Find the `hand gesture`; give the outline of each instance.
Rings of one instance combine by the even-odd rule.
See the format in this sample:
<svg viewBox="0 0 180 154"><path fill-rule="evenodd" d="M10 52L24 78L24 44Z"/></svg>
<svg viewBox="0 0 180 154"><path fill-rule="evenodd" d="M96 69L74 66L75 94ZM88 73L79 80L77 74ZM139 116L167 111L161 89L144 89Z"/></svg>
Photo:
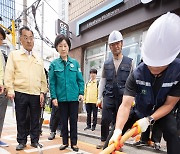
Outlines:
<svg viewBox="0 0 180 154"><path fill-rule="evenodd" d="M84 98L84 96L83 95L79 95L78 100L79 102L83 102Z"/></svg>
<svg viewBox="0 0 180 154"><path fill-rule="evenodd" d="M57 99L53 99L52 102L55 107L58 107L58 103Z"/></svg>
<svg viewBox="0 0 180 154"><path fill-rule="evenodd" d="M40 106L43 107L44 105L44 94L42 92L40 95Z"/></svg>
<svg viewBox="0 0 180 154"><path fill-rule="evenodd" d="M8 94L7 96L12 102L14 100L15 94Z"/></svg>

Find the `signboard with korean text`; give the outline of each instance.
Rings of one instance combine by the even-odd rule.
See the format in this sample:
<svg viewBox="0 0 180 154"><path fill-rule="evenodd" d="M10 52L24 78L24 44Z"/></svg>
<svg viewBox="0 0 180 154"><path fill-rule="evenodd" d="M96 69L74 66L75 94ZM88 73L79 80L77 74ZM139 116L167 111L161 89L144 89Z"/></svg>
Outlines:
<svg viewBox="0 0 180 154"><path fill-rule="evenodd" d="M61 20L59 19L57 19L56 22L55 27L56 25L55 31L56 35L62 34L68 37L69 37L69 28L68 24L67 24Z"/></svg>

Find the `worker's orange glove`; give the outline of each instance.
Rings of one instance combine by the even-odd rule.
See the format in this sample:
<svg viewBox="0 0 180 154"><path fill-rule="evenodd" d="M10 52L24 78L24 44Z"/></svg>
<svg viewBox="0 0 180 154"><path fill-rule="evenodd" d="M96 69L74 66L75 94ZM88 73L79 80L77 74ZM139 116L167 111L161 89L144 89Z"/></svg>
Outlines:
<svg viewBox="0 0 180 154"><path fill-rule="evenodd" d="M135 128L136 126L136 130L135 133L131 136L134 137L140 133L145 132L150 124L150 123L147 117L145 117L137 121L133 124L132 128Z"/></svg>
<svg viewBox="0 0 180 154"><path fill-rule="evenodd" d="M109 141L109 145L113 144L113 142L115 146L115 150L117 150L122 149L120 148L124 145L119 143L121 142L120 141L122 136L121 137L122 131L121 129L115 129L113 134L110 140Z"/></svg>

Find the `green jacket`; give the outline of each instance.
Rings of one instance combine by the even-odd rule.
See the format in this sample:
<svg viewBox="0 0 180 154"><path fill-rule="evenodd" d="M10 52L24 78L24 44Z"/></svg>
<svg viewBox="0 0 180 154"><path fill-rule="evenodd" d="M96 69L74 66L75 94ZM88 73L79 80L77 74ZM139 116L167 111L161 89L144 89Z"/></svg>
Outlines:
<svg viewBox="0 0 180 154"><path fill-rule="evenodd" d="M55 60L51 62L49 69L49 78L50 88L51 98L53 99L57 99L59 103L60 102L73 101L78 101L78 96L80 95L84 95L84 81L82 75L82 74L79 63L74 59L68 56L68 58L67 62L63 61L61 58L55 59Z"/></svg>

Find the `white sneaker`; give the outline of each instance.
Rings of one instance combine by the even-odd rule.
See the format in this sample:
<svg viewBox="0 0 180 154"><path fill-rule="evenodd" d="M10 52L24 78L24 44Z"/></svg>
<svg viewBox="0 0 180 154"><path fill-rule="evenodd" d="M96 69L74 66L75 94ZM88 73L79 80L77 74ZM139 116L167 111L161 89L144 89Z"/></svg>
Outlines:
<svg viewBox="0 0 180 154"><path fill-rule="evenodd" d="M104 146L105 142L101 141L96 147L96 149L102 149Z"/></svg>

